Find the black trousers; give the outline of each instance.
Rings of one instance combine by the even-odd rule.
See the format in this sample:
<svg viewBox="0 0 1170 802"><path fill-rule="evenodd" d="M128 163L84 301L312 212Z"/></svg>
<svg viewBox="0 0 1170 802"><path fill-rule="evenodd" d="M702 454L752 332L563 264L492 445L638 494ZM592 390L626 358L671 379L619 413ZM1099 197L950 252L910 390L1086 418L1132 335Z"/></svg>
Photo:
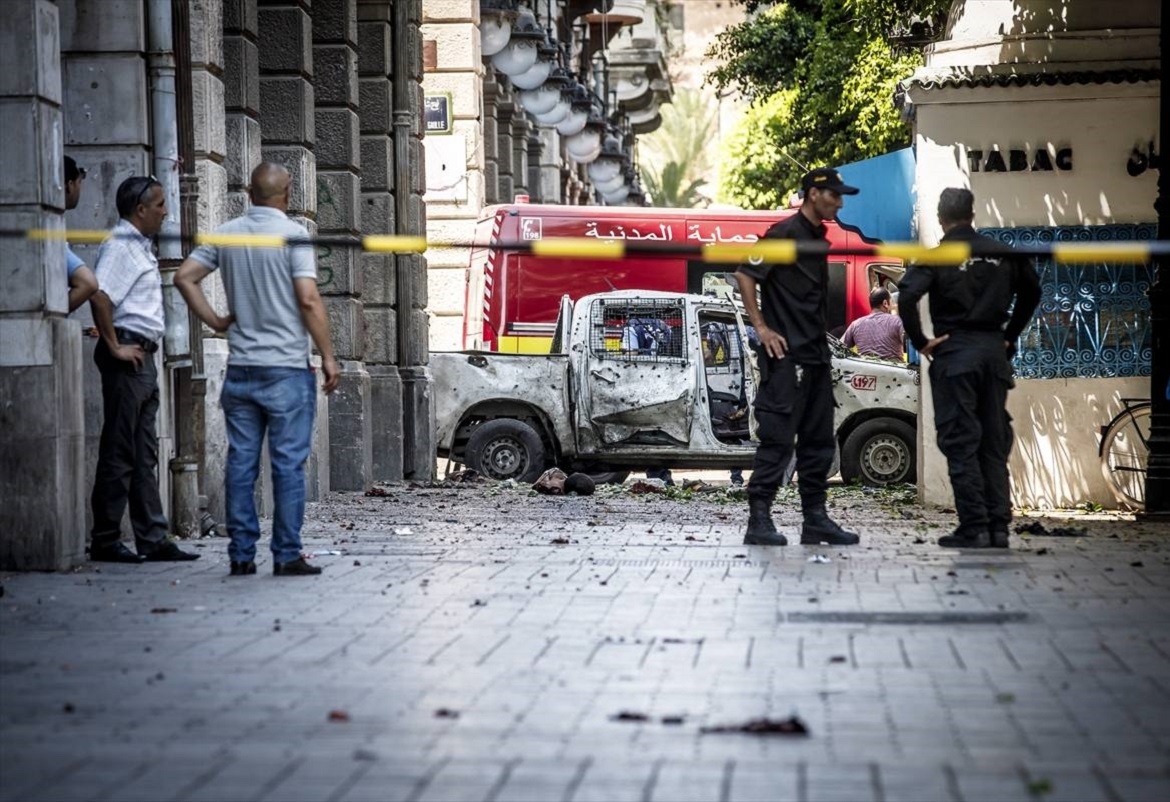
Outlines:
<svg viewBox="0 0 1170 802"><path fill-rule="evenodd" d="M1011 521L1010 482L1007 462L1012 445L1011 419L1006 410L1007 394L1012 382L1011 369L999 333L958 333L939 348L930 367L931 385L938 445L947 460L959 523L958 534L976 533L989 529L1006 529Z"/></svg>
<svg viewBox="0 0 1170 802"><path fill-rule="evenodd" d="M100 340L95 349L94 358L102 379L103 419L95 481L91 501L93 515L92 546L101 547L115 543L121 536L121 522L128 501L130 506L130 516L138 551L145 555L165 539L168 527L159 492L157 471L158 457L157 418L159 403L158 377L153 354L147 354L141 368L113 357L104 343Z"/></svg>
<svg viewBox="0 0 1170 802"><path fill-rule="evenodd" d="M767 363L755 404L759 441L747 490L749 500L763 500L771 504L782 482L794 450L802 508L805 513L823 509L826 501L828 478L835 450L833 419L835 406L830 364L798 366L789 357L779 360L764 359L761 364Z"/></svg>

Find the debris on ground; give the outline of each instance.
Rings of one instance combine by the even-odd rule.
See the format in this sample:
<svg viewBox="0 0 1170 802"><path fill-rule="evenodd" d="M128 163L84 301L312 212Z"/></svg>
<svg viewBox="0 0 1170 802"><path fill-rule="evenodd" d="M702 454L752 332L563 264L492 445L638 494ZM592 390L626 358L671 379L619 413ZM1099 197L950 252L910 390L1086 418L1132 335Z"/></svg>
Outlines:
<svg viewBox="0 0 1170 802"><path fill-rule="evenodd" d="M446 476L441 484L446 485L464 483L481 483L485 481L484 477L478 472L473 469L467 468L462 470L456 471Z"/></svg>
<svg viewBox="0 0 1170 802"><path fill-rule="evenodd" d="M699 731L703 734L734 733L741 733L757 735L788 735L805 736L809 734L807 727L801 719L795 715L785 719L772 719L764 717L750 720L742 724L701 727Z"/></svg>
<svg viewBox="0 0 1170 802"><path fill-rule="evenodd" d="M334 709L329 711L327 718L329 722L347 722L350 720L350 716L346 711L338 709Z"/></svg>
<svg viewBox="0 0 1170 802"><path fill-rule="evenodd" d="M178 611L177 608L171 607L154 607L149 611L153 614L162 614L175 613Z"/></svg>
<svg viewBox="0 0 1170 802"><path fill-rule="evenodd" d="M830 563L832 559L825 555L820 554L816 554L810 557L806 560L810 563Z"/></svg>
<svg viewBox="0 0 1170 802"><path fill-rule="evenodd" d="M319 550L308 553L308 556L314 557L327 556L341 556L342 552L339 550L326 549L328 550Z"/></svg>
<svg viewBox="0 0 1170 802"><path fill-rule="evenodd" d="M666 486L661 480L643 480L639 479L629 485L628 492L634 495L661 494L665 492Z"/></svg>
<svg viewBox="0 0 1170 802"><path fill-rule="evenodd" d="M388 497L392 495L391 491L385 487L375 485L366 490L364 495L368 497Z"/></svg>
<svg viewBox="0 0 1170 802"><path fill-rule="evenodd" d="M576 472L569 475L564 482L564 490L565 494L575 494L579 496L590 496L595 492L596 484L594 480L590 475L580 472Z"/></svg>
<svg viewBox="0 0 1170 802"><path fill-rule="evenodd" d="M395 535L410 535L414 534L412 529L409 527L395 527L393 531Z"/></svg>
<svg viewBox="0 0 1170 802"><path fill-rule="evenodd" d="M565 472L555 467L548 469L542 473L540 477L533 483L532 488L538 492L547 495L563 495L565 492L565 484L568 477Z"/></svg>
<svg viewBox="0 0 1170 802"><path fill-rule="evenodd" d="M457 719L460 717L460 712L456 710L445 708L440 708L435 710L434 715L436 718Z"/></svg>
<svg viewBox="0 0 1170 802"><path fill-rule="evenodd" d="M1047 528L1040 521L1028 521L1030 522L1015 525L1015 532L1019 534L1027 534L1035 536L1060 537L1079 537L1086 536L1087 532L1083 528L1071 527L1055 527L1051 529Z"/></svg>
<svg viewBox="0 0 1170 802"><path fill-rule="evenodd" d="M649 720L649 716L644 713L632 711L622 711L611 716L610 720L614 721L629 722L645 722Z"/></svg>

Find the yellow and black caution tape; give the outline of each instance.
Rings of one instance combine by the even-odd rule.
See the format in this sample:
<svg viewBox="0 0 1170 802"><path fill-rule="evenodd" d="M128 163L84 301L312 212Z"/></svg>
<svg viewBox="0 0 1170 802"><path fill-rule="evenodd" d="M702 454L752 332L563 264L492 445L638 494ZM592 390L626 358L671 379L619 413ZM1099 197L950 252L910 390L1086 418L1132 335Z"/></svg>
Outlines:
<svg viewBox="0 0 1170 802"><path fill-rule="evenodd" d="M722 243L694 244L614 240L586 238L548 238L539 240L490 243L494 249L522 251L545 257L612 260L639 254L681 255L715 264L737 264L747 261L783 264L794 262L800 255L858 255L897 259L921 265L956 266L974 257L1005 255L1000 243L947 242L933 248L914 243L882 243L849 248L829 247L824 243L786 240L763 240L752 243ZM194 235L160 234L157 239L223 247L281 248L286 247L349 247L373 253L418 254L432 247L485 247L484 243L429 242L424 236L398 235L374 235L359 237L326 235L304 238L287 238L279 235L199 233ZM1048 258L1064 264L1139 264L1170 255L1170 240L1115 243L1056 243L1034 244L1012 248L1012 255ZM64 240L80 244L99 244L111 236L111 231L48 229L0 230L0 237L45 241Z"/></svg>

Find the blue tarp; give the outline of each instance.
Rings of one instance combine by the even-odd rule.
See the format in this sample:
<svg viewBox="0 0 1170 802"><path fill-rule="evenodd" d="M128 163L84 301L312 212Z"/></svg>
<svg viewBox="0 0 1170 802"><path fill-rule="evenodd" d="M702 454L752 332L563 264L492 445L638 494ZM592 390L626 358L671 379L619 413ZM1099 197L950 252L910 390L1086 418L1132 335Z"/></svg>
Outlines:
<svg viewBox="0 0 1170 802"><path fill-rule="evenodd" d="M858 195L845 197L845 204L840 216L841 222L858 228L867 236L891 242L913 241L915 162L912 147L842 166L838 170L847 184L858 187L861 191Z"/></svg>

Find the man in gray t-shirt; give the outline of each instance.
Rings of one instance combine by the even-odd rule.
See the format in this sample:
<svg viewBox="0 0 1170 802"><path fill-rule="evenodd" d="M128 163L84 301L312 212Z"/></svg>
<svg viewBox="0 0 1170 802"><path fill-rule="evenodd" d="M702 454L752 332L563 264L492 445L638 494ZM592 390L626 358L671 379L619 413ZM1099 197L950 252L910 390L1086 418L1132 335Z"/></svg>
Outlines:
<svg viewBox="0 0 1170 802"><path fill-rule="evenodd" d="M310 365L310 336L321 353L325 392L333 392L339 380L324 306L317 289L315 257L305 228L286 217L291 179L285 168L265 161L253 171L249 190L252 206L246 214L218 228L213 244L200 245L182 263L174 281L190 308L213 330L228 333L229 359L221 397L229 444L225 477L231 575L254 575L259 526L253 492L259 473L261 447L267 433L272 466L274 510L271 548L276 575L312 575L322 571L303 560L300 535L305 505L304 464L310 453L317 384ZM199 283L216 269L221 273L230 313L222 317L213 310ZM272 238L272 243L256 242L256 237Z"/></svg>

